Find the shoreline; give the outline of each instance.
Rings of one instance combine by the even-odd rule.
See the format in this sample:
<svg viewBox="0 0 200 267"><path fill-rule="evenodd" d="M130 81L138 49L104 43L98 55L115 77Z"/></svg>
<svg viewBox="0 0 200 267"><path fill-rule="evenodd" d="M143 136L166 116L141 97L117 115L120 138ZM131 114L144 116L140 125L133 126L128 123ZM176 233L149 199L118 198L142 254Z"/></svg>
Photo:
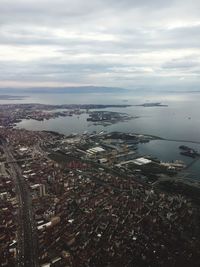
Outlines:
<svg viewBox="0 0 200 267"><path fill-rule="evenodd" d="M154 135L149 134L145 134L141 133L132 132L130 133L126 133L129 134L143 135L147 137L150 137L155 138L149 141L158 140L168 141L175 142L181 142L188 143L199 144L200 146L200 141L188 140L180 139L166 138ZM121 133L123 132L118 132Z"/></svg>

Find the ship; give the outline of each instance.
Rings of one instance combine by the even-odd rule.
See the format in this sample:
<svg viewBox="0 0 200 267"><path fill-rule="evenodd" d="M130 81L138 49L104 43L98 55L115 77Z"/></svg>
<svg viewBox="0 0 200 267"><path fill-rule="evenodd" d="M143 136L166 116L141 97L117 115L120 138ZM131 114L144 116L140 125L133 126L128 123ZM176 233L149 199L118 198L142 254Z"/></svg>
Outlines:
<svg viewBox="0 0 200 267"><path fill-rule="evenodd" d="M200 156L200 154L195 150L187 146L183 145L182 145L178 147L180 148L179 149L183 150L179 153L182 155L190 157L195 158L198 156Z"/></svg>
<svg viewBox="0 0 200 267"><path fill-rule="evenodd" d="M184 150L191 150L191 148L187 146L183 145L179 146L179 149Z"/></svg>
<svg viewBox="0 0 200 267"><path fill-rule="evenodd" d="M187 150L189 151L184 151L180 152L180 154L186 156L194 158L196 158L197 154L193 151Z"/></svg>

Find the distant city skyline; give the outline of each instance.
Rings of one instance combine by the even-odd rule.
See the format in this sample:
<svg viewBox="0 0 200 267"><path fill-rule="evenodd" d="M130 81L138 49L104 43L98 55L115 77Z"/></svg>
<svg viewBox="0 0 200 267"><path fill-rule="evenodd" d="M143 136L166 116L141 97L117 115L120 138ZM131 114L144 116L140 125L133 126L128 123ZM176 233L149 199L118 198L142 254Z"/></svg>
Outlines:
<svg viewBox="0 0 200 267"><path fill-rule="evenodd" d="M130 89L142 88L146 89L159 88L198 90L200 82L200 21L199 17L200 1L172 0L167 1L155 0L150 1L146 0L135 1L131 0L118 1L110 0L92 0L88 1L80 0L71 1L67 0L27 0L0 0L1 15L0 20L0 88L54 87L77 86L86 86L90 85L99 86L118 87Z"/></svg>

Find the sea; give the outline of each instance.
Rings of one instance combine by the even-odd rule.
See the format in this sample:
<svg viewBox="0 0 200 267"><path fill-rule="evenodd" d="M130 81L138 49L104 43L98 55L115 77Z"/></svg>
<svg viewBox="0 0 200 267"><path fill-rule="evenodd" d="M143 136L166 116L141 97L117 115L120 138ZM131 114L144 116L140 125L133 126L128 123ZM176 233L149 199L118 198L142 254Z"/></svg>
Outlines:
<svg viewBox="0 0 200 267"><path fill-rule="evenodd" d="M186 145L195 149L200 152L200 92L183 92L175 91L167 92L130 90L130 92L106 93L42 93L29 93L23 94L25 97L19 100L0 100L0 104L23 103L61 104L125 104L133 106L123 108L107 108L106 111L115 111L125 113L137 118L122 122L110 125L95 125L87 120L88 114L75 115L71 117L63 117L42 121L28 120L24 120L16 125L16 128L24 128L30 130L47 130L56 131L60 133L68 135L73 133L96 132L102 131L111 132L116 131L128 133L132 133L145 134L159 136L168 140L155 140L145 144L138 145L138 151L142 156L149 155L156 157L160 160L169 162L176 160L180 160L192 166L187 169L188 175L191 179L200 180L200 159L191 164L193 159L180 155L179 146ZM158 102L168 106L164 107L150 107L136 106L145 103L153 103Z"/></svg>

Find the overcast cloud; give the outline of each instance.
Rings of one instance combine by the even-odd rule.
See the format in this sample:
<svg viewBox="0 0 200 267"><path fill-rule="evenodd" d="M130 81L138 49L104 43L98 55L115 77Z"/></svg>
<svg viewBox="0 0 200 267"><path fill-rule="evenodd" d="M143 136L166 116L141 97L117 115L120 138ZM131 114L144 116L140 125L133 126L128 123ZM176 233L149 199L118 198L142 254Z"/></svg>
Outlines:
<svg viewBox="0 0 200 267"><path fill-rule="evenodd" d="M0 87L54 86L79 85L117 86L126 88L149 87L166 87L171 86L179 88L190 88L197 89L200 81L200 0L170 0L166 1L160 0L142 0L138 1L130 0L72 0L0 0Z"/></svg>

